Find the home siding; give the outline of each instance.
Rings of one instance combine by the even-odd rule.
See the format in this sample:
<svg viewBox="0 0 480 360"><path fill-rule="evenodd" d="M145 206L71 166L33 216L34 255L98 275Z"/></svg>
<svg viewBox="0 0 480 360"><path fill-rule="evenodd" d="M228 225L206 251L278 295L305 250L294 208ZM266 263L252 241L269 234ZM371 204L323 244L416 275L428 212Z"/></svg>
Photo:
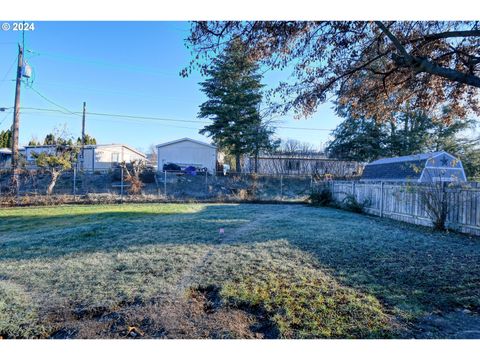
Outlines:
<svg viewBox="0 0 480 360"><path fill-rule="evenodd" d="M162 171L164 164L173 163L180 165L190 165L200 167L206 167L209 172L214 172L216 168L217 152L215 148L186 140L183 141L157 147L157 154L158 170Z"/></svg>
<svg viewBox="0 0 480 360"><path fill-rule="evenodd" d="M124 161L128 163L135 160L145 160L145 157L121 145L113 145L111 146L99 146L95 148L86 148L84 155L85 159L84 168L87 171L105 171L110 169L117 163Z"/></svg>
<svg viewBox="0 0 480 360"><path fill-rule="evenodd" d="M145 160L145 158L139 154L129 149L124 146L118 145L114 145L112 146L101 146L96 148L94 152L95 161L94 162L94 170L104 170L112 168L115 164L124 161L128 163L135 160ZM91 164L87 159L86 164Z"/></svg>

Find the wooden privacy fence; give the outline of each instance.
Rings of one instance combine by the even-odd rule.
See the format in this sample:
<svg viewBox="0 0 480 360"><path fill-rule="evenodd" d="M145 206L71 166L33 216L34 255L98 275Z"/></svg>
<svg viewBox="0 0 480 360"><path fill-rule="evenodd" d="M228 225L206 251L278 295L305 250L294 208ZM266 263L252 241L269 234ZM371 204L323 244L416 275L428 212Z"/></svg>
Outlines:
<svg viewBox="0 0 480 360"><path fill-rule="evenodd" d="M325 183L330 189L335 200L340 203L348 194L352 194L360 202L367 201L365 212L373 215L426 226L433 226L432 217L426 208L425 197L421 194L429 191L434 192L440 189L444 193L447 210L446 228L467 234L480 235L480 183L476 182L457 184L444 184L443 190L439 185L395 182L373 182L351 181L332 181Z"/></svg>

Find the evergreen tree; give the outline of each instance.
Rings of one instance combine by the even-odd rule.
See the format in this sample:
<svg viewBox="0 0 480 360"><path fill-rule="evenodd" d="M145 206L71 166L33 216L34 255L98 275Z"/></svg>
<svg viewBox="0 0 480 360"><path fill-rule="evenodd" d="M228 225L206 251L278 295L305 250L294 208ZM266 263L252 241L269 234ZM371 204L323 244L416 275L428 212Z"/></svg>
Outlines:
<svg viewBox="0 0 480 360"><path fill-rule="evenodd" d="M56 144L57 140L54 134L51 133L46 135L44 140L43 145L52 145Z"/></svg>
<svg viewBox="0 0 480 360"><path fill-rule="evenodd" d="M329 156L341 159L369 162L384 157L392 157L444 150L461 159L467 175L471 177L480 176L480 139L463 135L466 130L470 130L476 125L476 121L456 119L449 124L433 120L422 111L405 109L400 113L396 114L395 119L387 122L379 123L373 119L355 119L350 115L348 107L341 107L337 109L337 113L346 118L332 133L334 138L329 144L326 149Z"/></svg>
<svg viewBox="0 0 480 360"><path fill-rule="evenodd" d="M356 119L351 116L347 107L339 107L336 112L345 119L332 133L333 139L327 146L326 151L329 156L345 160L362 161L369 162L385 155L385 143L388 135L384 126L371 119Z"/></svg>
<svg viewBox="0 0 480 360"><path fill-rule="evenodd" d="M5 131L1 131L0 134L0 148L11 148L12 146L12 132L11 130L7 130Z"/></svg>
<svg viewBox="0 0 480 360"><path fill-rule="evenodd" d="M213 62L213 66L206 72L208 79L200 83L202 90L209 99L200 106L199 117L212 119L213 123L202 128L199 133L211 136L216 145L235 157L236 172L241 172L240 158L243 154L258 154L261 150L266 149L273 145L271 139L273 133L272 129L263 124L258 109L262 99L262 90L261 76L258 72L259 67L257 63L249 58L245 49L245 45L240 41L233 41Z"/></svg>
<svg viewBox="0 0 480 360"><path fill-rule="evenodd" d="M41 145L41 144L35 136L32 136L32 137L29 142L28 145L29 146L37 146Z"/></svg>
<svg viewBox="0 0 480 360"><path fill-rule="evenodd" d="M95 138L90 136L89 134L85 134L85 145L96 145L97 143L96 139ZM81 145L82 141L82 138L80 137L78 137L76 143L77 141L77 145Z"/></svg>

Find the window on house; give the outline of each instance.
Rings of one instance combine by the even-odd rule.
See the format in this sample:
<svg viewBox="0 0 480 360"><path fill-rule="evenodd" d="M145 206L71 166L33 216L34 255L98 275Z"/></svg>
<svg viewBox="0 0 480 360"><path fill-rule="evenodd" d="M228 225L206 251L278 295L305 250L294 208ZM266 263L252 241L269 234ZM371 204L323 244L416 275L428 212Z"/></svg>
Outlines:
<svg viewBox="0 0 480 360"><path fill-rule="evenodd" d="M111 156L113 164L114 163L118 163L119 161L119 153L117 152L113 152Z"/></svg>
<svg viewBox="0 0 480 360"><path fill-rule="evenodd" d="M300 161L296 160L287 160L287 162L286 166L288 171L298 171L300 168Z"/></svg>

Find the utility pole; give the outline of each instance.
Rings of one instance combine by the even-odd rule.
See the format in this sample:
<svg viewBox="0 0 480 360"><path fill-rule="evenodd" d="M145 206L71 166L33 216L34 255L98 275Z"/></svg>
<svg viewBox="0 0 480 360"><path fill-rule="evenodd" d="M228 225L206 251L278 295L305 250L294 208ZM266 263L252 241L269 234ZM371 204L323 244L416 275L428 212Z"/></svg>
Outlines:
<svg viewBox="0 0 480 360"><path fill-rule="evenodd" d="M83 172L84 166L84 156L85 138L85 125L86 107L86 102L83 102L83 106L82 125L82 134L81 147L82 145L81 154L81 169Z"/></svg>
<svg viewBox="0 0 480 360"><path fill-rule="evenodd" d="M14 112L12 132L12 160L11 164L14 177L16 182L16 172L18 165L18 148L19 134L20 112L20 98L21 84L23 61L23 48L19 43L18 48L18 63L17 68L16 87L14 108Z"/></svg>

